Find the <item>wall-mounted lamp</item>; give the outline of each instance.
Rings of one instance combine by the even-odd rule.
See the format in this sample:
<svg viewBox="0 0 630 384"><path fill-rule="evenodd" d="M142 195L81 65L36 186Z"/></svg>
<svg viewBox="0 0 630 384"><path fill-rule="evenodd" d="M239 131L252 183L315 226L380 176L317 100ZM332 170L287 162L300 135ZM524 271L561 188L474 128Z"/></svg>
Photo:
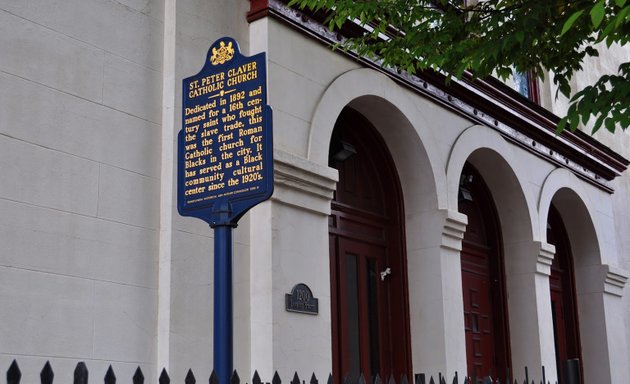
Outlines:
<svg viewBox="0 0 630 384"><path fill-rule="evenodd" d="M357 153L356 148L351 144L340 140L335 142L335 143L331 149L331 158L336 161L344 161Z"/></svg>
<svg viewBox="0 0 630 384"><path fill-rule="evenodd" d="M472 183L473 179L473 175L472 174L468 174L462 173L460 176L459 186L464 186L465 184L469 184Z"/></svg>
<svg viewBox="0 0 630 384"><path fill-rule="evenodd" d="M473 201L473 199L472 195L470 191L462 187L460 187L458 195L458 201Z"/></svg>
<svg viewBox="0 0 630 384"><path fill-rule="evenodd" d="M458 194L458 200L461 201L473 201L473 197L471 192L470 191L466 186L468 184L472 183L473 179L473 175L472 174L468 174L462 173L460 177L459 186L460 186Z"/></svg>

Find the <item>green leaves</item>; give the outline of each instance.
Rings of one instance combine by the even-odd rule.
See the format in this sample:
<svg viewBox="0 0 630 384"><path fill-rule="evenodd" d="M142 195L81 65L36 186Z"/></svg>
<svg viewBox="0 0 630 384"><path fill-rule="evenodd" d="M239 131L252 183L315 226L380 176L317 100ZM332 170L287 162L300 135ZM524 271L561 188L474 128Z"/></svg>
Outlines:
<svg viewBox="0 0 630 384"><path fill-rule="evenodd" d="M585 58L598 56L603 48L599 43L626 45L630 42L630 0L583 0L575 1L553 0L484 0L463 5L463 1L433 0L291 0L290 4L317 10L328 10L327 26L331 29L339 29L349 20L357 20L369 30L364 35L350 37L341 48L352 50L359 55L382 59L382 65L402 69L410 73L430 68L441 71L449 77L461 78L470 74L474 77L496 76L505 79L510 77L513 71L523 73L533 71L542 79L546 72L551 72L553 82L557 87L557 93L570 97L575 93L570 81L582 68ZM574 95L566 117L559 122L558 129L577 129L580 125L593 124L595 129L605 128L611 130L628 127L630 98L630 62L625 70L602 78L598 82ZM391 27L402 33L393 33Z"/></svg>
<svg viewBox="0 0 630 384"><path fill-rule="evenodd" d="M624 63L619 68L618 74L614 75L604 75L594 84L585 88L573 96L567 115L564 119L563 124L569 124L570 129L575 129L579 123L586 125L589 121L591 117L597 117L592 127L592 133L597 132L603 125L609 132L614 132L618 126L625 130L630 124L630 63Z"/></svg>
<svg viewBox="0 0 630 384"><path fill-rule="evenodd" d="M595 28L599 27L604 18L605 12L604 5L605 7L605 0L601 0L591 9L590 14L592 23Z"/></svg>
<svg viewBox="0 0 630 384"><path fill-rule="evenodd" d="M564 24L562 30L559 36L563 36L573 25L577 20L584 12L584 10L579 10L571 15Z"/></svg>

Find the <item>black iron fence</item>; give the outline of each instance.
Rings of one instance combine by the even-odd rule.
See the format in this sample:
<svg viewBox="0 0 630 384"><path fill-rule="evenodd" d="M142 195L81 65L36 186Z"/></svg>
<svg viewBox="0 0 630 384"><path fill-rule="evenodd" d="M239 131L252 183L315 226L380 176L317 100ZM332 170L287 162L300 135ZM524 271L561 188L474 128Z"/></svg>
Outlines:
<svg viewBox="0 0 630 384"><path fill-rule="evenodd" d="M545 377L545 371L543 366L542 371L542 380L538 381L529 378L529 372L525 367L523 380L507 377L503 379L494 379L489 377L479 378L466 376L461 377L456 373L450 381L444 375L430 376L423 374L416 374L413 380L415 384L547 384L551 384ZM411 384L405 374L399 378L391 376L382 379L379 375L368 379L362 375L357 378L344 377L342 384ZM16 360L14 360L6 372L6 384L21 384L22 373ZM79 362L75 369L72 384L88 384L89 372L85 362ZM53 384L55 376L51 363L47 361L40 372L40 384ZM111 364L102 379L96 378L93 383L103 382L105 384L115 384L118 379ZM131 378L124 378L118 382L129 383L130 379L132 384L145 384L145 377L139 366ZM263 382L256 371L249 383L254 384L282 384L282 380L276 371L270 382ZM197 380L192 370L188 370L187 374L183 379L183 384L195 384ZM171 379L164 368L158 379L158 384L171 384ZM296 371L288 384L306 384L306 380L302 380ZM229 384L247 384L247 381L242 382L237 372L235 370ZM218 384L218 380L213 372L208 380L209 384ZM317 377L313 373L307 383L311 384L319 384ZM333 384L337 381L330 374L326 380L326 384ZM71 380L67 377L59 378L58 382L67 383ZM181 380L177 380L172 383L181 383Z"/></svg>

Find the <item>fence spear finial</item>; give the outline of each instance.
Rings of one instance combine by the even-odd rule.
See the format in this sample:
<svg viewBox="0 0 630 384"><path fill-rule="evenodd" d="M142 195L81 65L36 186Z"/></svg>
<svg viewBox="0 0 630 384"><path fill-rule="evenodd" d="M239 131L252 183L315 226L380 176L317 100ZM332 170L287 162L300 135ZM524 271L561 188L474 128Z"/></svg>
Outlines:
<svg viewBox="0 0 630 384"><path fill-rule="evenodd" d="M192 371L192 369L189 369L185 378L185 384L196 384L196 379Z"/></svg>
<svg viewBox="0 0 630 384"><path fill-rule="evenodd" d="M138 366L133 376L132 381L133 379L133 384L144 384L144 376L141 370L140 366Z"/></svg>
<svg viewBox="0 0 630 384"><path fill-rule="evenodd" d="M21 372L18 365L16 360L14 359L10 366L8 371L7 372L7 384L19 384L21 379Z"/></svg>
<svg viewBox="0 0 630 384"><path fill-rule="evenodd" d="M53 382L54 377L54 373L52 369L49 361L47 361L42 370L40 374L41 384L52 384Z"/></svg>
<svg viewBox="0 0 630 384"><path fill-rule="evenodd" d="M115 384L116 382L116 377L114 373L113 369L111 365L109 365L109 367L104 378L104 380L105 384Z"/></svg>
<svg viewBox="0 0 630 384"><path fill-rule="evenodd" d="M76 367L74 371L74 384L87 384L88 382L88 372L86 364L83 362L79 362Z"/></svg>
<svg viewBox="0 0 630 384"><path fill-rule="evenodd" d="M159 379L159 384L170 384L170 378L165 368L162 369Z"/></svg>

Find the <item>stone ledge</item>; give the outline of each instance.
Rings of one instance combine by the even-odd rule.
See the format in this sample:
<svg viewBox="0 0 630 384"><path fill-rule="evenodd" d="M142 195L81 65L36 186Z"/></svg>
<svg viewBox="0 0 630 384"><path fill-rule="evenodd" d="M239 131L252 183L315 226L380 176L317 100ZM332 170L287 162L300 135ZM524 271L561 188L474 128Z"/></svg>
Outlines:
<svg viewBox="0 0 630 384"><path fill-rule="evenodd" d="M615 296L622 297L624 288L628 278L628 272L620 268L614 266L608 265L603 265L604 279L603 283L604 287L604 292L611 294Z"/></svg>
<svg viewBox="0 0 630 384"><path fill-rule="evenodd" d="M468 221L466 215L454 210L445 210L444 224L442 234L442 247L460 252L462 249L462 242Z"/></svg>
<svg viewBox="0 0 630 384"><path fill-rule="evenodd" d="M330 215L330 205L339 175L336 170L310 161L303 158L275 148L274 153L274 192L272 200L288 205L293 206L326 215Z"/></svg>
<svg viewBox="0 0 630 384"><path fill-rule="evenodd" d="M554 245L548 243L544 243L540 242L542 243L537 243L541 246L538 255L536 265L536 272L543 275L547 276L551 276L551 267L553 260L555 256L556 249Z"/></svg>

